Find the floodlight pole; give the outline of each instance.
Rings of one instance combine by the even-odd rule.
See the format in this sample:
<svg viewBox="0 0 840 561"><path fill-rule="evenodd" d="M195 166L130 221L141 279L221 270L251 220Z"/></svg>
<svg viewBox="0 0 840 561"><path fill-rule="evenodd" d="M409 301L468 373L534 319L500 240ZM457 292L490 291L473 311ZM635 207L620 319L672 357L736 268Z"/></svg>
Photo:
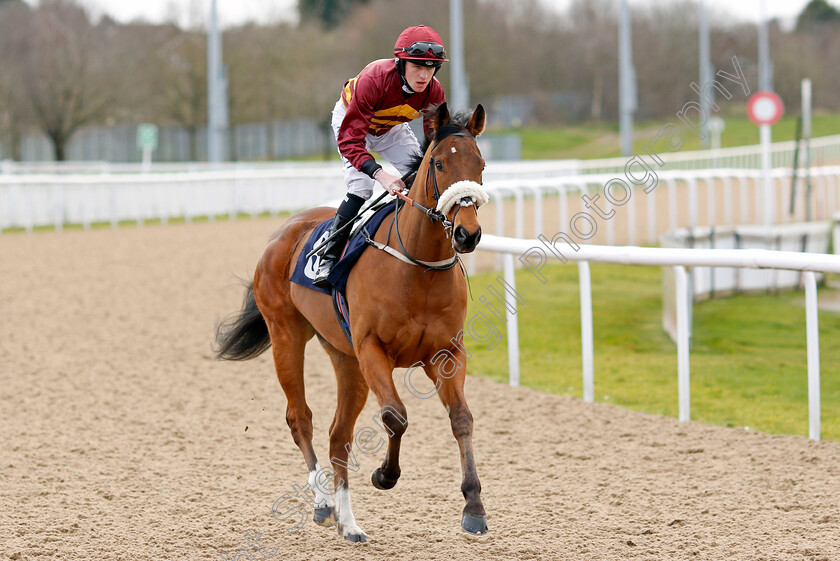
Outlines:
<svg viewBox="0 0 840 561"><path fill-rule="evenodd" d="M773 91L772 68L772 63L769 56L769 43L768 24L766 8L766 0L760 0L760 13L758 55L759 53L759 90L764 91Z"/></svg>
<svg viewBox="0 0 840 561"><path fill-rule="evenodd" d="M452 94L449 103L451 111L467 110L469 106L469 95L468 82L465 72L464 47L463 12L463 5L462 0L450 0L450 12L451 42L448 57L450 61L451 90Z"/></svg>
<svg viewBox="0 0 840 561"><path fill-rule="evenodd" d="M804 142L804 149L801 153L802 157L802 166L804 173L806 192L805 202L806 206L806 220L811 221L811 196L812 188L810 176L810 165L811 167L810 154L811 123L812 105L812 87L810 79L806 78L801 81L802 108L801 106L802 124L802 139Z"/></svg>
<svg viewBox="0 0 840 561"><path fill-rule="evenodd" d="M221 35L218 28L217 11L217 0L211 0L210 23L208 34L208 139L208 161L212 163L218 163L224 160L224 153L225 137L227 126L227 103L226 80L222 63Z"/></svg>
<svg viewBox="0 0 840 561"><path fill-rule="evenodd" d="M633 154L633 117L637 104L636 80L632 60L632 46L631 23L628 4L628 0L622 0L619 27L618 55L619 61L619 101L621 148L622 155L628 156Z"/></svg>
<svg viewBox="0 0 840 561"><path fill-rule="evenodd" d="M706 118L702 126L703 135L701 140L703 148L708 148L710 141L710 129L709 124L711 112L711 106L714 102L714 88L705 86L711 82L712 70L712 65L710 61L710 34L708 17L705 0L701 0L699 8L699 77L700 97L699 101L702 113Z"/></svg>

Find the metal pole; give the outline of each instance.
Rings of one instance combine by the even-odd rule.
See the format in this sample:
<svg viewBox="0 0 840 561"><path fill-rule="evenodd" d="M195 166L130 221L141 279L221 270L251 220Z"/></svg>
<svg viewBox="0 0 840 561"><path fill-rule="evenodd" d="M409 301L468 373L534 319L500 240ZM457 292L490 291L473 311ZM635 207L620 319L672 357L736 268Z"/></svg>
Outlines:
<svg viewBox="0 0 840 561"><path fill-rule="evenodd" d="M581 321L582 358L583 380L583 401L588 402L594 402L594 366L593 323L590 267L587 261L578 261L579 275Z"/></svg>
<svg viewBox="0 0 840 561"><path fill-rule="evenodd" d="M223 87L221 42L217 19L217 0L211 0L210 23L208 34L208 125L207 133L208 137L208 161L214 163L222 162L223 157L223 137L225 124L223 111L224 97L222 91Z"/></svg>
<svg viewBox="0 0 840 561"><path fill-rule="evenodd" d="M635 75L632 63L632 46L631 23L628 4L628 0L622 0L619 27L618 55L619 61L619 89L620 117L621 151L623 156L633 155L633 114L636 108L636 90Z"/></svg>
<svg viewBox="0 0 840 561"><path fill-rule="evenodd" d="M688 303L689 296L687 274L684 266L673 266L676 280L677 337L678 357L678 417L681 422L690 421L690 391L689 334Z"/></svg>
<svg viewBox="0 0 840 561"><path fill-rule="evenodd" d="M760 133L762 156L762 164L764 203L764 224L768 226L772 225L775 221L775 202L773 190L773 182L771 175L770 151L772 142L770 125L760 125Z"/></svg>
<svg viewBox="0 0 840 561"><path fill-rule="evenodd" d="M797 174L800 161L800 148L802 132L802 117L800 116L797 120L794 154L792 166L793 172L792 174L791 189L789 211L789 215L793 217L795 210L795 205L797 185ZM806 199L806 220L810 222L810 209Z"/></svg>
<svg viewBox="0 0 840 561"><path fill-rule="evenodd" d="M701 0L699 10L699 77L700 97L699 102L701 107L701 111L706 117L702 127L702 145L705 149L709 147L709 117L711 114L711 100L706 95L713 95L714 88L709 88L704 91L707 84L711 82L710 43L710 35L708 17L705 2L705 0Z"/></svg>
<svg viewBox="0 0 840 561"><path fill-rule="evenodd" d="M812 108L812 93L811 80L805 77L801 84L802 106L801 110L802 128L802 137L804 144L802 153L803 157L802 167L804 171L803 176L805 180L806 190L805 202L807 210L806 215L810 221L811 198L810 155L811 122Z"/></svg>
<svg viewBox="0 0 840 561"><path fill-rule="evenodd" d="M518 319L516 312L517 302L516 297L509 292L505 290L508 348L509 386L515 387L520 385L520 363L519 352ZM503 257L505 282L515 291L515 270L513 254L507 253Z"/></svg>
<svg viewBox="0 0 840 561"><path fill-rule="evenodd" d="M758 43L759 59L759 89L763 91L773 91L771 71L771 62L769 58L769 42L766 9L766 0L760 0L759 45Z"/></svg>
<svg viewBox="0 0 840 561"><path fill-rule="evenodd" d="M812 87L811 80L807 78L802 80L801 87L802 102L803 138L809 140L811 136L811 125L812 103Z"/></svg>
<svg viewBox="0 0 840 561"><path fill-rule="evenodd" d="M462 0L450 0L450 21L451 31L450 64L452 95L450 102L450 109L456 111L469 109L469 101L468 82L465 72L463 29L463 7Z"/></svg>
<svg viewBox="0 0 840 561"><path fill-rule="evenodd" d="M808 389L809 413L809 437L814 440L820 440L821 421L820 398L820 369L819 346L818 313L817 287L815 273L811 271L803 273L806 296L806 317L807 351Z"/></svg>
<svg viewBox="0 0 840 561"><path fill-rule="evenodd" d="M695 176L691 176L685 180L688 186L689 198L689 226L692 228L697 228L699 224L699 217L698 219L699 208L698 193L697 180Z"/></svg>

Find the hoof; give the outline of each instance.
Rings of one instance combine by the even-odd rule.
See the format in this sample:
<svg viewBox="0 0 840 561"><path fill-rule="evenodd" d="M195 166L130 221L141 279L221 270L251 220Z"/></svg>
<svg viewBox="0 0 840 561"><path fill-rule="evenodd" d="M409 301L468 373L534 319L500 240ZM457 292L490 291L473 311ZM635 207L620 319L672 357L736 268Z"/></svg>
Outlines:
<svg viewBox="0 0 840 561"><path fill-rule="evenodd" d="M385 478L382 473L381 468L376 468L372 473L371 477L371 481L374 487L381 490L388 490L394 487L398 480Z"/></svg>
<svg viewBox="0 0 840 561"><path fill-rule="evenodd" d="M361 534L350 534L345 536L345 540L355 543L368 543L368 537L363 533Z"/></svg>
<svg viewBox="0 0 840 561"><path fill-rule="evenodd" d="M464 513L461 525L463 530L469 533L478 535L488 533L488 528L485 516L476 516Z"/></svg>
<svg viewBox="0 0 840 561"><path fill-rule="evenodd" d="M333 507L320 507L315 509L313 517L313 521L320 526L329 527L336 525L336 519Z"/></svg>
<svg viewBox="0 0 840 561"><path fill-rule="evenodd" d="M340 525L338 525L338 530L344 539L350 542L355 543L368 543L368 537L361 529L356 526L352 529L346 529Z"/></svg>

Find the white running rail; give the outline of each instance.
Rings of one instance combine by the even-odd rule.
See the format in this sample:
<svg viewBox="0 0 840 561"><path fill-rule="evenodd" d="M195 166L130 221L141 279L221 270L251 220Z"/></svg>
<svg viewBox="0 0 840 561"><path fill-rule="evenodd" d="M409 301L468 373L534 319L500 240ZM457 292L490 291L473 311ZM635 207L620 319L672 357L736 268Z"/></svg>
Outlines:
<svg viewBox="0 0 840 561"><path fill-rule="evenodd" d="M580 273L583 381L583 396L586 401L594 401L594 375L593 326L589 262L599 262L632 265L673 266L676 275L679 421L688 421L690 417L689 317L688 313L689 295L686 267L702 266L798 270L803 272L806 296L807 367L809 400L809 438L820 440L820 379L817 289L815 272L840 273L840 256L819 254L761 250L716 250L597 246L590 245L564 254L570 260L577 261ZM505 264L504 279L515 291L514 261L515 257L533 272L544 265L547 258L554 258L553 251L546 251L543 243L535 239L517 239L486 235L482 238L478 250L502 253ZM506 292L509 379L511 385L518 385L520 380L517 302L515 295Z"/></svg>
<svg viewBox="0 0 840 561"><path fill-rule="evenodd" d="M0 229L23 228L29 231L37 227L52 226L58 231L67 223L81 224L87 228L93 223L144 222L182 217L188 221L197 216L275 213L313 207L341 197L345 189L340 169L296 166L282 169L247 169L177 173L131 174L0 175ZM631 246L637 244L636 221L645 220L647 243L656 243L661 217L656 201L658 197L668 197L667 230L683 226L726 226L749 223L748 211L757 205L763 195L761 171L756 170L732 169L659 171L657 187L646 194L644 217L637 217L637 197L631 197L625 212L628 216L626 241ZM501 165L485 177L485 187L496 206L496 234L525 238L525 200L534 205L533 236L543 232L544 215L542 206L545 197L558 196L560 225L568 224L570 197L601 192L605 183L622 175L615 174L548 175L541 164ZM828 216L840 209L840 166L812 167L810 174L817 208ZM774 195L780 203L778 215L781 223L804 220L804 187L798 190L796 212L792 217L785 212L791 189L790 170L779 168L772 171ZM514 232L505 223L505 203L511 200L515 203ZM607 245L615 245L617 241L614 222L607 221ZM706 191L706 217L699 217L699 192ZM680 224L680 209L688 209L688 224ZM734 207L740 208L741 216L733 216ZM634 187L633 192L642 192L642 187ZM721 200L724 212L718 212Z"/></svg>

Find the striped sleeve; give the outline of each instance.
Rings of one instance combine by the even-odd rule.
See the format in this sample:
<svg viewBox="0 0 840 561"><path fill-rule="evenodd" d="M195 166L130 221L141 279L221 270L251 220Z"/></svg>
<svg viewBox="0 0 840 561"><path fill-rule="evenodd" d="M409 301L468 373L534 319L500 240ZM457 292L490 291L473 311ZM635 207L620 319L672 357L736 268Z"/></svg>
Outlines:
<svg viewBox="0 0 840 561"><path fill-rule="evenodd" d="M366 150L365 138L374 115L377 102L377 93L374 81L367 73L363 73L346 85L342 96L347 106L347 111L339 131L338 146L340 152L357 170L366 171L363 166L367 160L374 160L373 156ZM370 163L366 168L370 169Z"/></svg>

